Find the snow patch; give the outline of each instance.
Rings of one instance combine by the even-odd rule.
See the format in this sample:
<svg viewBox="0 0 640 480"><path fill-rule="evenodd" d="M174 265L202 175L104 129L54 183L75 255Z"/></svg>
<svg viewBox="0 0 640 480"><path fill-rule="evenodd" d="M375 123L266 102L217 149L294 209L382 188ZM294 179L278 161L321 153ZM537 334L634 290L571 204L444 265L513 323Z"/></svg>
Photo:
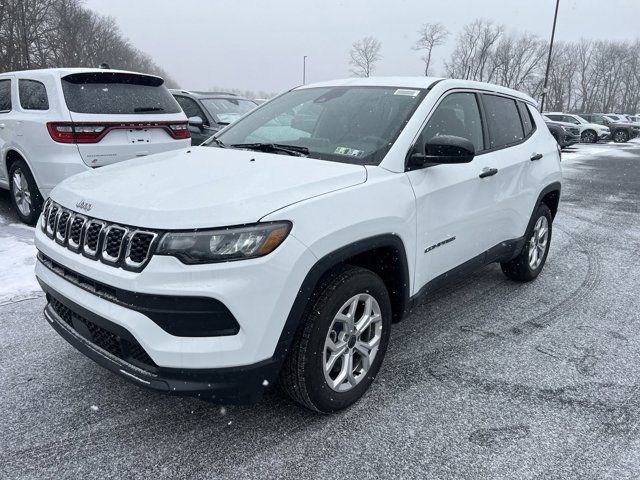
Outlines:
<svg viewBox="0 0 640 480"><path fill-rule="evenodd" d="M40 287L36 280L34 272L37 251L33 243L33 234L25 235L24 229L34 232L33 228L23 225L5 226L0 237L0 304L22 300L33 296L34 292L40 292ZM11 234L10 230L21 232L15 235ZM4 223L4 218L0 217L0 223Z"/></svg>

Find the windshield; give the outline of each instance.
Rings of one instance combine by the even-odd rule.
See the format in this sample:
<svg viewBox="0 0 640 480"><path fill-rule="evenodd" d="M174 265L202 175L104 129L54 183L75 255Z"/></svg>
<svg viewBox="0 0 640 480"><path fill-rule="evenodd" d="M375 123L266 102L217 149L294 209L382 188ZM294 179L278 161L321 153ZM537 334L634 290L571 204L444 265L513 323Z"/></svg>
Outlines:
<svg viewBox="0 0 640 480"><path fill-rule="evenodd" d="M255 103L249 100L228 98L206 98L201 100L205 107L211 114L217 123L231 123L257 106Z"/></svg>
<svg viewBox="0 0 640 480"><path fill-rule="evenodd" d="M84 72L65 76L61 79L65 101L70 111L78 113L101 114L159 114L178 113L182 110L168 90L163 84L163 80L157 77L136 74L115 72Z"/></svg>
<svg viewBox="0 0 640 480"><path fill-rule="evenodd" d="M263 143L285 145L308 149L308 157L357 164L376 164L380 163L424 97L426 91L419 89L400 89L393 87L341 87L304 88L289 92L271 101L225 130L217 138L226 145ZM215 142L209 140L208 145L215 146Z"/></svg>

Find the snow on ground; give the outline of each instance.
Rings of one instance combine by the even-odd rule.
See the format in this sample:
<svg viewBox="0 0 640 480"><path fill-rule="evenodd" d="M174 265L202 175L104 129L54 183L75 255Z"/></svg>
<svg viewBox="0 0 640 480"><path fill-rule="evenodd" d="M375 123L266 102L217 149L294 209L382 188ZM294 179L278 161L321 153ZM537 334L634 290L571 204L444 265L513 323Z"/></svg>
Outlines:
<svg viewBox="0 0 640 480"><path fill-rule="evenodd" d="M624 144L617 144L612 142L595 144L584 144L580 143L573 146L562 152L562 161L569 161L581 159L585 157L612 156L634 156L634 154L625 150L637 147L640 143L640 139L634 139Z"/></svg>
<svg viewBox="0 0 640 480"><path fill-rule="evenodd" d="M25 225L17 224L8 224L8 219L0 214L0 262L0 305L26 298L35 297L41 291L34 274L34 267L36 259L36 249L33 241L34 229Z"/></svg>

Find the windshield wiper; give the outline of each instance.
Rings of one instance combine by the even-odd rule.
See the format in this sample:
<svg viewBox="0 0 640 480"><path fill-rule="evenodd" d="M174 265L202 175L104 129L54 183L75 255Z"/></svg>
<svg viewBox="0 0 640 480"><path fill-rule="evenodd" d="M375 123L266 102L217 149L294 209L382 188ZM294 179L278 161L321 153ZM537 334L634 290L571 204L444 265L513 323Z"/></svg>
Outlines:
<svg viewBox="0 0 640 480"><path fill-rule="evenodd" d="M134 113L145 112L164 111L165 109L161 107L138 107L134 109Z"/></svg>
<svg viewBox="0 0 640 480"><path fill-rule="evenodd" d="M289 145L270 143L245 143L243 144L232 144L231 147L236 148L241 148L260 151L277 153L280 152L295 156L305 156L309 154L309 149L306 147L302 147L293 145Z"/></svg>
<svg viewBox="0 0 640 480"><path fill-rule="evenodd" d="M306 156L310 153L308 147L270 143L245 143L243 144L232 144L231 147L236 148L240 148L268 152L272 152L276 153L280 152L295 156Z"/></svg>

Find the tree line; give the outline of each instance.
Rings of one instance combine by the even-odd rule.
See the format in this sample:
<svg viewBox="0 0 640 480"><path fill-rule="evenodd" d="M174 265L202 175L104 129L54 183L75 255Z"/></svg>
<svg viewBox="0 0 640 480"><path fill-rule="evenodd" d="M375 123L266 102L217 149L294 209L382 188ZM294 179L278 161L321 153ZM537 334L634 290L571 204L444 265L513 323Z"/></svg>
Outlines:
<svg viewBox="0 0 640 480"><path fill-rule="evenodd" d="M547 111L586 112L618 112L635 113L640 111L640 40L628 41L596 40L582 40L573 42L555 42L553 50L545 106ZM504 26L485 19L477 19L463 27L456 36L451 54L443 63L444 76L494 83L526 92L534 98L541 100L549 45L548 41L530 33L508 34ZM382 58L382 44L374 37L368 37L353 44L349 58L352 74L359 76L369 76ZM423 52L424 72L427 76L431 71L432 55L434 48L445 44L451 33L441 23L427 23L419 30L414 49Z"/></svg>
<svg viewBox="0 0 640 480"><path fill-rule="evenodd" d="M96 67L105 62L113 68L145 72L162 76L169 87L177 85L148 55L134 47L122 34L113 18L95 13L83 5L81 0L0 0L0 72L53 67Z"/></svg>

